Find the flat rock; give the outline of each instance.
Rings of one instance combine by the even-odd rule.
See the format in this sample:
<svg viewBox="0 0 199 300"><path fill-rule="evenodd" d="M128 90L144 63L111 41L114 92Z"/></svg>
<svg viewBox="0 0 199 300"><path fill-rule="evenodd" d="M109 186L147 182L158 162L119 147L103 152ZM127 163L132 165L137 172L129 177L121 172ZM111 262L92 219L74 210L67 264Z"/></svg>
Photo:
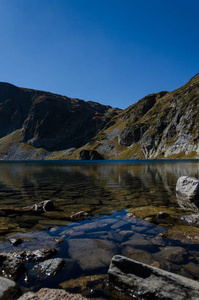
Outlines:
<svg viewBox="0 0 199 300"><path fill-rule="evenodd" d="M107 227L108 225L108 223L99 221L97 223L97 221L95 222L91 222L84 224L76 226L75 226L72 228L76 231L81 231L86 233L87 232L97 230L101 230Z"/></svg>
<svg viewBox="0 0 199 300"><path fill-rule="evenodd" d="M175 299L176 300L195 300L199 299L199 282L156 268L122 256L117 255L113 258L108 272L109 276L110 291L113 299L116 294L119 298L118 291L127 296L128 297L124 299L136 299L171 300Z"/></svg>
<svg viewBox="0 0 199 300"><path fill-rule="evenodd" d="M188 197L186 198L190 199L194 200L199 199L199 179L192 177L187 176L183 176L179 178L176 185L176 191L179 196Z"/></svg>
<svg viewBox="0 0 199 300"><path fill-rule="evenodd" d="M120 220L121 221L116 222L115 224L110 227L113 229L120 229L124 227L124 226L128 224L128 222Z"/></svg>
<svg viewBox="0 0 199 300"><path fill-rule="evenodd" d="M20 296L20 290L19 288L14 281L11 280L6 278L0 277L0 300L12 300L16 299L19 294Z"/></svg>
<svg viewBox="0 0 199 300"><path fill-rule="evenodd" d="M86 298L78 294L73 294L69 293L64 290L60 289L56 289L42 288L37 293L29 292L26 293L19 298L17 299L20 300L84 300L88 298Z"/></svg>
<svg viewBox="0 0 199 300"><path fill-rule="evenodd" d="M68 249L69 254L72 259L77 261L82 269L85 271L92 271L101 268L108 267L110 263L113 256L119 252L117 252L117 248L113 242L104 240L96 239L90 239L86 238L84 239L72 239L68 240L69 251Z"/></svg>

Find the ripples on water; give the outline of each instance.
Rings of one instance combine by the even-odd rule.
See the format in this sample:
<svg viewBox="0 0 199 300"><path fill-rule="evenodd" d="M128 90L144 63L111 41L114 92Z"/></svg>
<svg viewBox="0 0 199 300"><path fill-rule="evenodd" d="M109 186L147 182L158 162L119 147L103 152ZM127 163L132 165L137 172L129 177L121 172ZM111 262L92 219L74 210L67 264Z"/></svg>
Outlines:
<svg viewBox="0 0 199 300"><path fill-rule="evenodd" d="M121 254L176 273L199 280L199 247L197 241L199 237L199 230L196 225L191 227L187 224L179 221L180 216L198 212L197 205L190 203L188 205L176 198L175 191L176 181L180 176L187 175L199 178L199 161L135 161L113 162L105 162L34 162L18 163L4 162L0 164L0 228L1 236L0 251L10 251L56 247L58 251L56 257L62 257L74 262L79 262L69 271L66 266L64 271L52 279L40 280L33 278L30 282L25 284L22 277L19 282L27 287L34 286L36 290L42 286L58 287L61 282L63 288L70 289L65 281L84 275L106 274L109 266L111 257L116 254ZM48 199L53 200L55 207L55 211L41 214L25 213L21 211L22 207L32 205ZM75 222L70 222L70 216L80 211L87 212L87 219ZM9 241L10 236L18 236L23 238L23 243L17 247L12 246ZM168 213L169 217L165 219L155 218L160 211ZM55 245L55 238L63 239L61 244ZM85 296L91 296L88 291L84 291ZM34 266L29 263L27 266L29 270ZM102 283L95 290L104 288ZM176 252L176 256L171 254Z"/></svg>

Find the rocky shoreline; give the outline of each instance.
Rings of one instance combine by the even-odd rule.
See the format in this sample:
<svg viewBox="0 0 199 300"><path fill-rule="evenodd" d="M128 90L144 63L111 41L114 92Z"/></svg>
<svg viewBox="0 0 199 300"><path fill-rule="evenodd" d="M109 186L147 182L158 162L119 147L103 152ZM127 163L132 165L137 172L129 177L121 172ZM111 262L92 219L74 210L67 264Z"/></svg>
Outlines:
<svg viewBox="0 0 199 300"><path fill-rule="evenodd" d="M171 211L161 211L161 206L156 210L146 206L146 210L130 209L113 213L109 216L105 216L95 220L87 218L89 214L85 211L80 211L66 216L70 222L68 226L58 227L53 227L48 231L28 233L28 232L9 235L2 244L0 255L0 299L7 300L45 299L44 294L50 299L84 299L88 298L117 299L119 293L121 299L127 299L132 296L136 299L146 299L153 294L154 299L197 299L198 295L199 265L199 253L198 248L199 234L197 212L179 217ZM188 207L193 211L193 204L197 206L199 179L187 177L179 179L176 188L180 205ZM56 214L56 207L50 199L39 203L17 209L22 214L39 216L43 213L49 215ZM164 286L169 277L171 294ZM184 191L190 191L190 184L192 188L192 197L194 202L190 200L190 192L186 195ZM190 228L189 224L196 225ZM153 286L153 291L149 290ZM156 290L154 281L157 285Z"/></svg>

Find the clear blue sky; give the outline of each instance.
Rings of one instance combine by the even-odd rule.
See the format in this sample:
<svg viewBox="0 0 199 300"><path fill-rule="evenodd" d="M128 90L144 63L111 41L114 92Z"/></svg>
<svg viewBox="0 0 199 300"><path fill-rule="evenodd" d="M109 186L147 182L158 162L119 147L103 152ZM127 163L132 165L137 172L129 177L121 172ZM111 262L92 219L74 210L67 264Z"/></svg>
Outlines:
<svg viewBox="0 0 199 300"><path fill-rule="evenodd" d="M18 86L48 91L76 98L94 101L116 107L125 108L150 93L166 90L170 91L179 87L185 83L199 71L199 0L0 0L0 81L12 83Z"/></svg>

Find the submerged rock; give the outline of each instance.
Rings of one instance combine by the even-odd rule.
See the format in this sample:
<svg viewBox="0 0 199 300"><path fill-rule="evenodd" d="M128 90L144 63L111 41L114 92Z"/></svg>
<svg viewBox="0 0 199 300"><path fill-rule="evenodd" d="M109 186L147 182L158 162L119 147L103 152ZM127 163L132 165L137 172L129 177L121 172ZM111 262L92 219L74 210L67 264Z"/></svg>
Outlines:
<svg viewBox="0 0 199 300"><path fill-rule="evenodd" d="M179 196L186 197L189 199L195 200L199 200L199 179L192 177L187 176L183 176L179 178L176 185L176 191Z"/></svg>
<svg viewBox="0 0 199 300"><path fill-rule="evenodd" d="M138 233L135 233L132 237L123 243L122 242L122 246L127 246L132 247L136 249L140 249L151 252L155 252L157 247L157 246L153 244L150 240L146 240L144 236Z"/></svg>
<svg viewBox="0 0 199 300"><path fill-rule="evenodd" d="M98 275L82 276L76 279L72 279L64 282L60 284L60 286L70 292L80 292L86 294L90 294L92 288L92 297L94 296L95 290L105 288L106 283L107 279L107 275L101 274Z"/></svg>
<svg viewBox="0 0 199 300"><path fill-rule="evenodd" d="M97 269L102 268L108 267L110 263L112 258L117 252L117 248L115 244L113 242L104 240L96 239L92 239L86 238L84 239L69 239L68 242L69 249L68 252L71 258L77 261L82 269L82 270L87 271L93 271Z"/></svg>
<svg viewBox="0 0 199 300"><path fill-rule="evenodd" d="M171 300L175 299L176 300L194 300L199 299L199 283L196 281L156 268L122 256L117 255L113 258L108 272L109 276L110 291L112 299L116 299L120 298L119 294L120 292L127 297L124 299L136 299Z"/></svg>
<svg viewBox="0 0 199 300"><path fill-rule="evenodd" d="M6 278L0 277L0 300L15 300L21 293L20 289L16 284L15 282L11 280Z"/></svg>
<svg viewBox="0 0 199 300"><path fill-rule="evenodd" d="M184 249L184 248L177 246L168 246L163 248L158 252L154 254L154 258L155 257L157 261L159 261L161 268L162 266L165 270L165 266L164 266L166 262L170 262L176 264L184 264L188 258L188 254Z"/></svg>

